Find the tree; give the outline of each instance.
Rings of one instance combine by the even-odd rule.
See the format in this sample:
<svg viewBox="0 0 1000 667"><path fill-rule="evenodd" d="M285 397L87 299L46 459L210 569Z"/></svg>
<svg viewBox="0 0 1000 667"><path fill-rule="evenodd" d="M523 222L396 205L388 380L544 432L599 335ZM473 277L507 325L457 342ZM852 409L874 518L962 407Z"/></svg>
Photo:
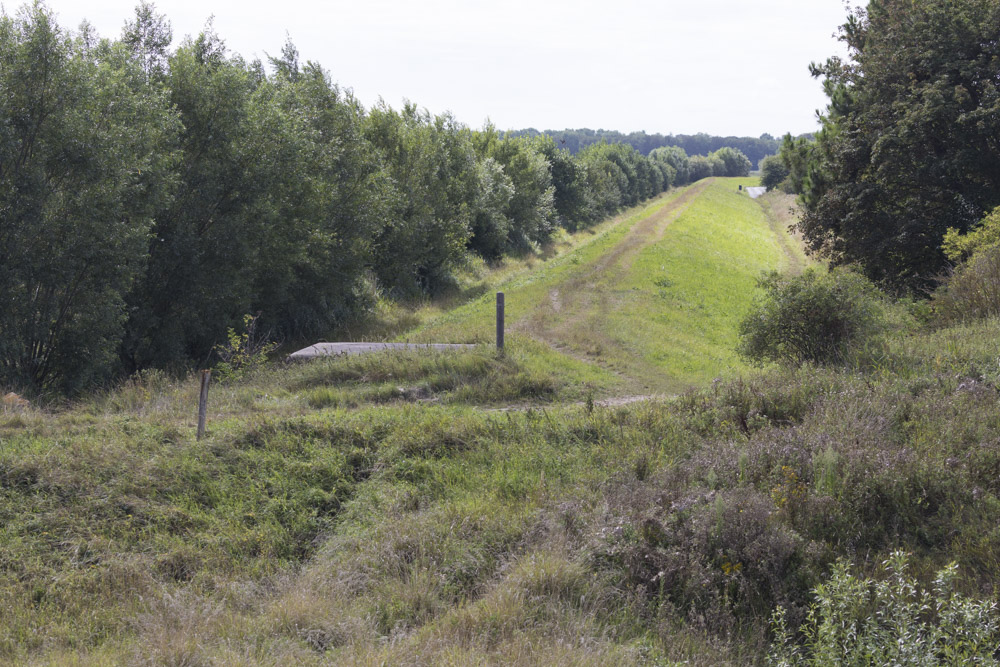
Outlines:
<svg viewBox="0 0 1000 667"><path fill-rule="evenodd" d="M688 156L684 149L676 146L669 146L655 149L650 153L650 158L667 164L675 170L675 178L672 182L679 185L690 182L690 169Z"/></svg>
<svg viewBox="0 0 1000 667"><path fill-rule="evenodd" d="M761 184L769 191L773 190L779 187L789 176L789 170L780 156L776 155L764 157L760 164L761 178Z"/></svg>
<svg viewBox="0 0 1000 667"><path fill-rule="evenodd" d="M169 57L168 48L172 40L172 32L170 24L164 15L155 13L155 7L152 3L142 0L135 10L135 19L125 24L121 41L139 64L148 79L162 79L166 72Z"/></svg>
<svg viewBox="0 0 1000 667"><path fill-rule="evenodd" d="M475 134L474 140L477 153L481 159L492 158L502 167L505 175L510 179L513 193L504 211L505 215L510 222L510 231L507 244L509 249L527 249L548 239L555 225L555 189L553 185L549 162L531 139L502 137L490 124L484 130Z"/></svg>
<svg viewBox="0 0 1000 667"><path fill-rule="evenodd" d="M721 173L714 173L718 176L737 177L744 177L748 176L752 166L750 161L740 150L729 147L724 147L712 153L708 157L721 160L724 166Z"/></svg>
<svg viewBox="0 0 1000 667"><path fill-rule="evenodd" d="M786 170L789 187L792 193L800 194L804 200L809 197L811 193L820 189L811 187L812 180L822 181L818 159L814 160L813 157L817 142L813 139L805 137L794 138L788 133L782 141L779 156Z"/></svg>
<svg viewBox="0 0 1000 667"><path fill-rule="evenodd" d="M799 226L809 246L839 264L857 262L871 279L898 290L927 288L946 264L940 245L946 229L968 230L988 211L1000 203L1000 135L997 118L1000 113L1000 90L996 77L1000 60L1000 2L996 0L872 0L866 10L857 10L841 28L841 39L849 45L849 59L830 58L824 65L811 67L815 76L824 78L824 87L830 99L803 184L804 214Z"/></svg>
<svg viewBox="0 0 1000 667"><path fill-rule="evenodd" d="M179 126L160 91L145 86L145 75L121 46L68 36L58 28L50 11L39 3L21 10L17 17L0 16L0 133L0 304L0 382L70 392L110 377L116 367L116 355L127 313L123 297L145 268L145 253L156 207L170 198L167 173L175 162L170 143Z"/></svg>
<svg viewBox="0 0 1000 667"><path fill-rule="evenodd" d="M472 237L472 223L480 182L476 156L469 131L448 114L435 117L411 104L406 104L400 113L381 103L368 113L364 126L364 136L379 153L383 167L393 186L386 193L390 209L385 225L377 232L373 241L372 265L381 282L401 294L433 291L450 275L450 271L463 259L467 245Z"/></svg>
<svg viewBox="0 0 1000 667"><path fill-rule="evenodd" d="M711 156L695 155L690 157L688 164L691 183L708 177L725 175L725 164L721 159Z"/></svg>
<svg viewBox="0 0 1000 667"><path fill-rule="evenodd" d="M371 240L387 223L390 184L373 148L363 137L364 110L351 94L338 88L318 64L310 62L300 68L296 60L282 63L266 85L259 85L251 101L269 139L266 168L258 177L270 185L265 199L257 204L263 250L254 257L250 312L261 312L261 328L272 329L284 336L318 336L367 305L359 296L359 285L371 261ZM289 41L284 53L295 52Z"/></svg>
<svg viewBox="0 0 1000 667"><path fill-rule="evenodd" d="M554 193L554 204L557 215L557 223L572 232L595 221L599 218L593 195L588 185L586 167L567 150L558 148L554 140L546 135L541 135L535 141L536 148L549 163Z"/></svg>
<svg viewBox="0 0 1000 667"><path fill-rule="evenodd" d="M237 326L245 313L252 312L254 275L259 254L270 251L265 242L266 220L261 209L272 189L269 152L282 143L275 136L277 123L267 118L267 109L255 109L251 99L261 79L242 59L229 57L223 41L209 28L194 40L188 40L170 57L167 88L184 128L176 141L181 154L175 197L158 211L148 248L149 264L145 278L128 297L132 308L124 354L130 368L183 364L190 359L205 359L216 343L223 341L228 327Z"/></svg>

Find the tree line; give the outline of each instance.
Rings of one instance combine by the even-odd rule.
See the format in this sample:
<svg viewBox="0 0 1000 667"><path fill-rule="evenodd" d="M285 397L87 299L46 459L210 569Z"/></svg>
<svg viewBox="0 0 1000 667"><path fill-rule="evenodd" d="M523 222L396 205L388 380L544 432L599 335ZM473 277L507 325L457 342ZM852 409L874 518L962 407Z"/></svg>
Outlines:
<svg viewBox="0 0 1000 667"><path fill-rule="evenodd" d="M564 148L575 154L589 146L598 143L623 143L631 146L644 155L648 155L657 148L675 146L683 149L687 155L707 155L727 147L740 151L748 158L755 169L766 156L778 153L782 141L766 133L757 137L715 136L702 133L691 135L651 134L641 131L626 133L602 129L594 130L588 128L539 131L533 128L512 131L511 136L521 136L534 137L544 135L552 138L560 148Z"/></svg>
<svg viewBox="0 0 1000 667"><path fill-rule="evenodd" d="M493 261L508 253L536 250L559 227L574 231L677 185L705 176L747 172L750 161L731 149L702 158L674 148L645 156L627 144L595 143L573 155L548 137L513 137L488 126L473 131L447 113L434 115L409 103L397 110L381 102L367 109L315 62L302 63L292 42L265 63L232 54L211 27L173 48L169 22L148 3L140 4L118 39L101 38L85 23L76 34L62 30L43 2L0 18L0 226L0 385L68 393L141 369L204 363L246 313L260 313L260 325L293 340L321 334L370 307L377 292L400 298L439 291L472 254Z"/></svg>

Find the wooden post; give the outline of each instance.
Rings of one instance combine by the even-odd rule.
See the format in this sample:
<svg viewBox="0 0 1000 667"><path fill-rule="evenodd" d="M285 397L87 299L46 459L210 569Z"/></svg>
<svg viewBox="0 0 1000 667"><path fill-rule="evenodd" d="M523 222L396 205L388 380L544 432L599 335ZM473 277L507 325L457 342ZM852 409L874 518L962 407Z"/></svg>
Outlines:
<svg viewBox="0 0 1000 667"><path fill-rule="evenodd" d="M496 296L496 343L498 351L503 351L504 347L504 323L505 313L504 292L498 292Z"/></svg>
<svg viewBox="0 0 1000 667"><path fill-rule="evenodd" d="M203 438L205 432L207 413L207 406L208 390L211 373L211 370L201 370L200 394L199 403L197 433L197 441Z"/></svg>

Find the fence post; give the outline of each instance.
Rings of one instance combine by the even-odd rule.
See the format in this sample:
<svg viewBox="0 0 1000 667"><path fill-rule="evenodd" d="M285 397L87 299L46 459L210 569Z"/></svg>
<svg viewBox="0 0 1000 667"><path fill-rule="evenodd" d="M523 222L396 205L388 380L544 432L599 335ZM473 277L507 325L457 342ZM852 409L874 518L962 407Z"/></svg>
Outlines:
<svg viewBox="0 0 1000 667"><path fill-rule="evenodd" d="M197 432L197 441L203 438L205 432L207 413L207 404L208 390L211 373L211 370L201 370L201 377Z"/></svg>
<svg viewBox="0 0 1000 667"><path fill-rule="evenodd" d="M499 291L496 295L496 343L498 351L503 351L504 347L504 326L505 312L504 293Z"/></svg>

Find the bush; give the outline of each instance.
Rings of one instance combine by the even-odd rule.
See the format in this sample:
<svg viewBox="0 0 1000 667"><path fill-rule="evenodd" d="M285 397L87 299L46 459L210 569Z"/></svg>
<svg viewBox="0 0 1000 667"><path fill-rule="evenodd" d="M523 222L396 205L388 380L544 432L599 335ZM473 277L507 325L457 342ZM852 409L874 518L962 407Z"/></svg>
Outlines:
<svg viewBox="0 0 1000 667"><path fill-rule="evenodd" d="M764 295L740 325L739 355L758 365L768 361L827 364L845 361L851 354L873 342L886 327L886 319L882 296L874 285L858 274L848 270L836 270L826 274L810 269L798 277L786 277L774 272L763 276L758 284L764 291Z"/></svg>
<svg viewBox="0 0 1000 667"><path fill-rule="evenodd" d="M789 170L779 155L772 155L764 158L760 161L761 181L761 185L765 186L768 192L777 188L789 177Z"/></svg>
<svg viewBox="0 0 1000 667"><path fill-rule="evenodd" d="M214 369L217 381L221 383L234 383L244 380L258 371L267 363L268 355L277 348L276 344L268 340L266 334L260 334L257 329L259 316L247 315L243 317L244 331L240 333L229 327L227 334L227 342L216 346L213 350L218 356L220 360Z"/></svg>
<svg viewBox="0 0 1000 667"><path fill-rule="evenodd" d="M1000 315L1000 245L989 245L974 252L969 259L956 267L935 293L933 299L934 310L941 322L946 323L991 317Z"/></svg>
<svg viewBox="0 0 1000 667"><path fill-rule="evenodd" d="M775 639L768 657L770 664L785 666L802 665L863 664L923 665L944 664L996 664L994 656L1000 637L996 603L972 600L953 592L958 567L953 563L939 572L934 581L933 594L922 588L906 572L908 556L897 550L883 564L888 576L884 582L855 577L845 562L838 562L829 581L815 589L817 598L801 631L806 640L804 647L795 646L785 620L784 608L779 607L772 617Z"/></svg>

